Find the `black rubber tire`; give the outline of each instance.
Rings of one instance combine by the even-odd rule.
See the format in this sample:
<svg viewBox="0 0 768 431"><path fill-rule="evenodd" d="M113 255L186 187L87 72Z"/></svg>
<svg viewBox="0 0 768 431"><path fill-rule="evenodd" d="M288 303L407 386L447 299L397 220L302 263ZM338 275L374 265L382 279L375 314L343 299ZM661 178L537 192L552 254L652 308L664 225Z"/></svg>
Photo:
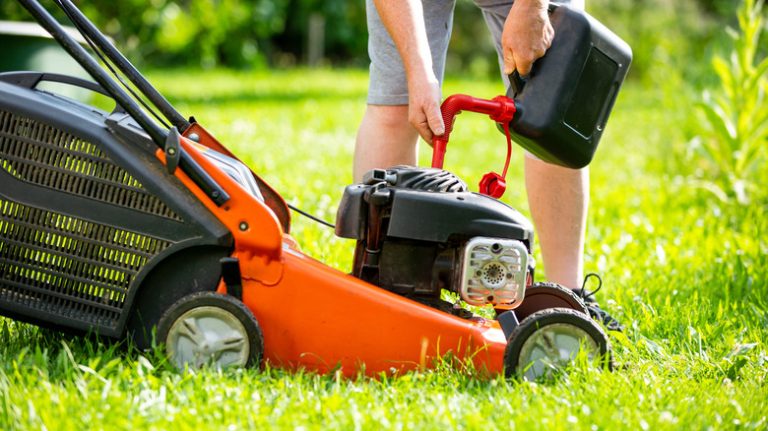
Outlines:
<svg viewBox="0 0 768 431"><path fill-rule="evenodd" d="M157 340L155 330L163 314L174 304L182 298L195 292L214 291L221 278L221 258L229 256L232 250L222 247L200 246L181 250L163 259L147 276L140 284L131 303L131 309L126 326L126 337L132 340L139 350L149 350Z"/></svg>
<svg viewBox="0 0 768 431"><path fill-rule="evenodd" d="M249 308L242 302L230 296L211 292L197 292L188 295L179 300L165 311L158 322L157 335L158 343L167 349L166 342L170 331L175 321L185 313L198 307L217 307L227 312L236 318L245 328L249 350L247 361L244 367L259 367L262 359L264 346L263 335L258 322ZM173 358L169 358L174 362Z"/></svg>
<svg viewBox="0 0 768 431"><path fill-rule="evenodd" d="M612 366L612 359L610 341L601 327L587 315L578 311L566 308L550 308L538 311L525 318L514 330L509 338L504 357L504 370L506 378L521 377L519 370L521 352L526 341L536 332L552 324L566 324L574 326L585 332L597 344L599 357L596 362L601 366L605 366L610 370Z"/></svg>
<svg viewBox="0 0 768 431"><path fill-rule="evenodd" d="M522 321L529 316L539 311L552 308L565 308L574 310L582 313L588 316L588 311L582 299L572 290L555 283L540 282L534 284L526 289L524 298L522 302L514 311L518 321Z"/></svg>

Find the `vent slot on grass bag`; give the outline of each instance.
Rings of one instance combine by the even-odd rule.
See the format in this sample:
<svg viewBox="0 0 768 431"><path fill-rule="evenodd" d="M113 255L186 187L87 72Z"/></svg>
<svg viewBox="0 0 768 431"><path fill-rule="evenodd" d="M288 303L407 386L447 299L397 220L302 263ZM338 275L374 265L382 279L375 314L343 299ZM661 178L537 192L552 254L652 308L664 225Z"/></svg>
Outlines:
<svg viewBox="0 0 768 431"><path fill-rule="evenodd" d="M7 200L0 199L0 301L9 303L102 328L115 330L126 303L126 297L135 277L148 261L168 247L171 243L144 235L67 216Z"/></svg>
<svg viewBox="0 0 768 431"><path fill-rule="evenodd" d="M47 188L88 198L109 204L175 220L182 220L156 196L145 190L141 183L113 161L95 145L52 126L5 111L0 110L0 167L19 180Z"/></svg>

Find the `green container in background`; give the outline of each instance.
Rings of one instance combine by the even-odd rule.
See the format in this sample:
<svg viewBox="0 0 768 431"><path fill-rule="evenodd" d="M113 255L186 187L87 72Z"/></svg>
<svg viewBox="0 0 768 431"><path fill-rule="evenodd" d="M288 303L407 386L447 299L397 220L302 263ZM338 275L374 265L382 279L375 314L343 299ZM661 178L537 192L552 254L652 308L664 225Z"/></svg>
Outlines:
<svg viewBox="0 0 768 431"><path fill-rule="evenodd" d="M0 21L0 73L11 71L35 71L68 75L93 80L87 72L40 26L36 23L26 22ZM41 83L38 88L55 92L78 100L87 101L91 94L89 91L61 84ZM66 28L67 32L82 45L88 47L82 36L73 28Z"/></svg>

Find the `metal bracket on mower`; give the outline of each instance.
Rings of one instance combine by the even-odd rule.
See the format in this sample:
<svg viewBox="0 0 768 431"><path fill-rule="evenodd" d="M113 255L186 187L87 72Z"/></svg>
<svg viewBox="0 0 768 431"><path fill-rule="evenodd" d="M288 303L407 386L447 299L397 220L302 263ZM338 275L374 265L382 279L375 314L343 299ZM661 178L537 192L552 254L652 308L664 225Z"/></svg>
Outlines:
<svg viewBox="0 0 768 431"><path fill-rule="evenodd" d="M180 135L178 131L175 127L171 127L165 141L165 145L164 149L166 157L166 167L170 175L174 173L179 164L181 154L180 145Z"/></svg>
<svg viewBox="0 0 768 431"><path fill-rule="evenodd" d="M239 259L231 257L225 257L220 260L222 271L222 276L227 290L227 294L239 300L242 300L242 278L239 263Z"/></svg>
<svg viewBox="0 0 768 431"><path fill-rule="evenodd" d="M520 325L516 315L512 310L508 310L498 315L497 320L500 325L505 337L508 341L516 327Z"/></svg>

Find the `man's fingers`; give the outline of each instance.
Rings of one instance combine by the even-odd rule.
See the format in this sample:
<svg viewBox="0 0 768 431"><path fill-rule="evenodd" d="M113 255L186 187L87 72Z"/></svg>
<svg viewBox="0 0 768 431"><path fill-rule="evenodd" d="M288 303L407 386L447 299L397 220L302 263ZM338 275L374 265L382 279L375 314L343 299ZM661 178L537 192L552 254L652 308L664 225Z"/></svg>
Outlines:
<svg viewBox="0 0 768 431"><path fill-rule="evenodd" d="M409 117L409 121L423 139L431 144L433 133L429 126L427 118L423 111L419 110L415 110Z"/></svg>
<svg viewBox="0 0 768 431"><path fill-rule="evenodd" d="M432 141L434 135L440 135L444 134L445 130L440 109L440 88L437 79L429 79L425 81L416 81L409 84L409 122L418 132L423 139L431 145Z"/></svg>
<svg viewBox="0 0 768 431"><path fill-rule="evenodd" d="M428 107L427 117L428 125L432 132L436 135L440 136L445 133L445 129L444 122L442 116L441 110L436 105Z"/></svg>
<svg viewBox="0 0 768 431"><path fill-rule="evenodd" d="M413 126L417 127L416 128L419 134L425 141L431 145L434 134L430 128L426 120Z"/></svg>
<svg viewBox="0 0 768 431"><path fill-rule="evenodd" d="M520 75L520 76L525 77L529 74L531 70L531 66L530 63L521 63L521 64L517 66L517 70Z"/></svg>
<svg viewBox="0 0 768 431"><path fill-rule="evenodd" d="M436 103L429 103L420 109L416 109L411 117L410 121L413 126L417 130L419 134L427 143L432 144L432 140L435 135L439 136L445 134L445 128L440 109Z"/></svg>
<svg viewBox="0 0 768 431"><path fill-rule="evenodd" d="M508 49L504 57L504 73L508 75L517 70L520 75L524 76L530 73L532 65L536 58L538 58L543 55L543 52L536 57L536 53L530 53L531 55L522 54Z"/></svg>
<svg viewBox="0 0 768 431"><path fill-rule="evenodd" d="M531 70L534 59L532 56L515 56L515 60L516 68L518 72L521 76L525 76L529 74Z"/></svg>
<svg viewBox="0 0 768 431"><path fill-rule="evenodd" d="M502 37L503 61L503 68L505 75L517 70L520 75L527 75L531 72L534 62L545 55L546 51L550 48L555 35L555 31L544 10L544 17L533 17L533 21L528 20L528 25L524 27L517 26L517 22L526 22L518 20L511 20L511 15L507 19ZM511 14L517 10L513 7Z"/></svg>
<svg viewBox="0 0 768 431"><path fill-rule="evenodd" d="M521 76L525 76L529 74L535 61L544 56L545 52L551 45L551 40L547 40L542 47L532 50L524 54L520 54L509 52L505 58L505 66L504 73L508 75L516 69Z"/></svg>
<svg viewBox="0 0 768 431"><path fill-rule="evenodd" d="M505 53L503 61L504 61L504 74L508 75L516 70L516 65L513 54L511 50L507 50Z"/></svg>
<svg viewBox="0 0 768 431"><path fill-rule="evenodd" d="M544 40L546 47L546 49L549 49L554 39L555 33L553 26L549 22L548 24L545 28Z"/></svg>

